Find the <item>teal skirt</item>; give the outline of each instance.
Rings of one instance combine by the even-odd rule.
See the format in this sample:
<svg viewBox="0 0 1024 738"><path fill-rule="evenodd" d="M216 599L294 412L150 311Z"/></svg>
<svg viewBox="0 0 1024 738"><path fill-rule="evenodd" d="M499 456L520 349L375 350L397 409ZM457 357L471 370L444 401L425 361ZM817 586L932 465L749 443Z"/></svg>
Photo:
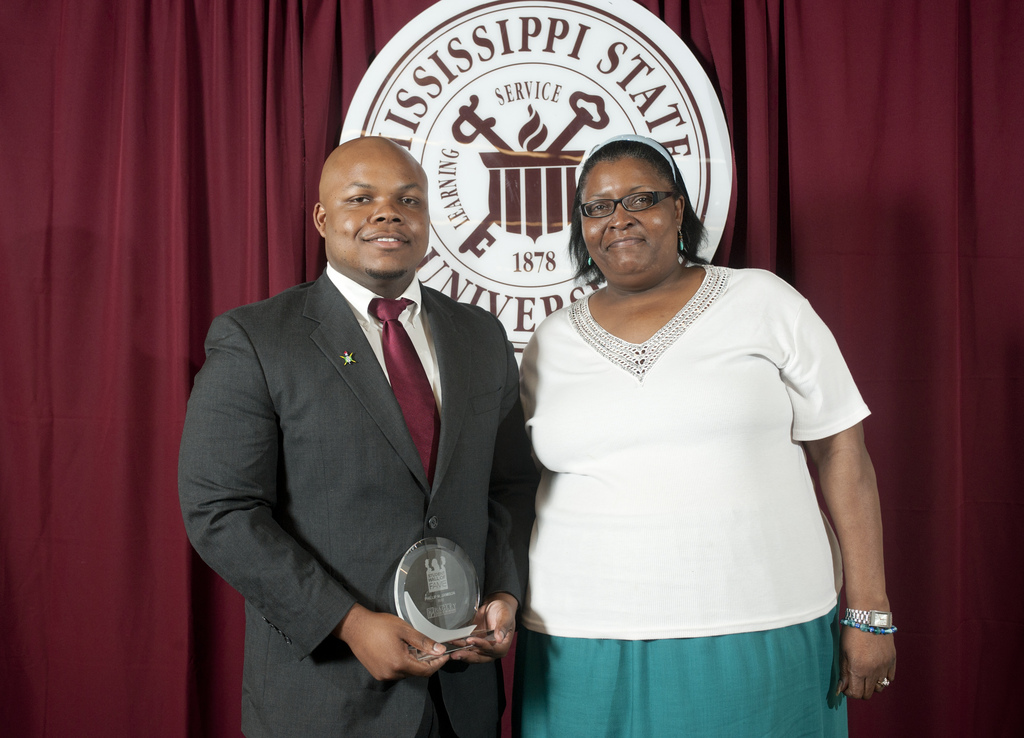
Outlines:
<svg viewBox="0 0 1024 738"><path fill-rule="evenodd" d="M518 734L526 738L629 738L649 738L662 736L815 738L847 736L846 706L842 696L836 696L839 659L839 627L836 609L830 614L807 623L766 631L700 638L633 641L555 637L521 629L516 654L515 713L518 717Z"/></svg>

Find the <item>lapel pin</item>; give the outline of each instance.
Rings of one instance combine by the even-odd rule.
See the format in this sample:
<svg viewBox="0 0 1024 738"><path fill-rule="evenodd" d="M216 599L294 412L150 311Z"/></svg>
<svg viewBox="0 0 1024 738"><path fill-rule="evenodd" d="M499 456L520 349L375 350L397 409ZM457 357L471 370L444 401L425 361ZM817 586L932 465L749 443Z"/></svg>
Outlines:
<svg viewBox="0 0 1024 738"><path fill-rule="evenodd" d="M352 364L357 363L354 357L354 352L344 352L339 356L343 361L343 365L348 365Z"/></svg>

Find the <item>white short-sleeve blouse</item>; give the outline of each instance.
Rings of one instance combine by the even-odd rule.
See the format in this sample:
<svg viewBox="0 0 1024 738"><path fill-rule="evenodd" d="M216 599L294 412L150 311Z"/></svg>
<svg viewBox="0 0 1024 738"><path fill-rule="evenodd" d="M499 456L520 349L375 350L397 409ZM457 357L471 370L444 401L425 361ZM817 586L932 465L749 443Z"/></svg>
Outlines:
<svg viewBox="0 0 1024 738"><path fill-rule="evenodd" d="M674 319L644 344L629 344L602 330L590 315L586 298L553 314L539 326L523 357L523 398L531 440L543 472L530 551L530 585L523 616L527 628L556 636L628 639L691 637L763 630L804 622L826 614L837 602L830 547L800 441L826 437L853 426L869 414L830 331L798 292L767 271L708 267L699 291Z"/></svg>

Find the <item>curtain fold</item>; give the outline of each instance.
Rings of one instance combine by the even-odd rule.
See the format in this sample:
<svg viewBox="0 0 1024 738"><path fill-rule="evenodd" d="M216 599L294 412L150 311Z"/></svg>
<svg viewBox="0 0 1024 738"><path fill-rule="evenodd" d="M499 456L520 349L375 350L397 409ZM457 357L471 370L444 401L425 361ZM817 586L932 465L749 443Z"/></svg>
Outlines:
<svg viewBox="0 0 1024 738"><path fill-rule="evenodd" d="M217 736L238 734L243 624L241 599L196 557L185 538L176 493L177 448L192 377L203 361L203 339L212 316L317 276L325 261L311 218L321 163L336 141L346 107L371 59L429 0L272 0L250 3L10 0L0 10L0 435L0 733L21 736L110 735ZM1020 633L1024 581L1015 544L1022 534L1024 462L1013 448L1024 420L1024 256L1021 249L1024 144L1016 130L1024 112L1024 9L1010 0L982 4L953 0L802 2L796 0L644 2L693 47L721 96L734 143L735 193L717 263L775 270L804 293L833 330L870 407L866 430L882 493L889 592L898 627L898 680L883 696L850 708L851 735L1010 735L1021 725L1011 705L1024 643Z"/></svg>

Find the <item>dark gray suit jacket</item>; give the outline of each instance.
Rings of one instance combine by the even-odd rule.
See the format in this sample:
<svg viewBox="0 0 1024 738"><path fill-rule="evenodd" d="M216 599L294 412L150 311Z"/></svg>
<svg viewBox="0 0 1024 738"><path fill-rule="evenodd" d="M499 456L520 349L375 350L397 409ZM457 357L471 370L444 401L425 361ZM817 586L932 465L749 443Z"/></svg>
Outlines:
<svg viewBox="0 0 1024 738"><path fill-rule="evenodd" d="M403 553L421 537L442 536L457 541L474 560L485 595L504 590L522 599L536 479L518 399L518 366L498 320L482 309L459 304L424 286L423 302L438 360L442 392L440 441L434 484L431 490L394 394L347 302L326 276L261 302L237 308L215 319L206 340L207 357L189 401L179 460L179 492L188 536L203 559L247 599L242 726L247 736L413 736L427 700L425 678L376 682L332 630L356 601L374 611L393 612L393 573ZM498 666L447 664L440 675L443 695L456 730L465 738L497 733L500 699ZM344 364L342 353L351 352L356 363Z"/></svg>

